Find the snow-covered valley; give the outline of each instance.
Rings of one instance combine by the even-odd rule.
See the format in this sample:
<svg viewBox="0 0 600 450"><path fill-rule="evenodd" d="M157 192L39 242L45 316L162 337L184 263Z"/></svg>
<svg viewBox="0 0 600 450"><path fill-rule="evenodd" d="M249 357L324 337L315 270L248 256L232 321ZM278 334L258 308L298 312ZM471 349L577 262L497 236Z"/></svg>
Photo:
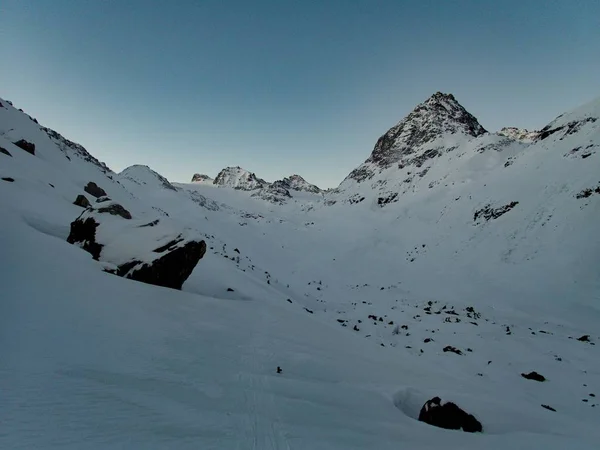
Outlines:
<svg viewBox="0 0 600 450"><path fill-rule="evenodd" d="M214 178L198 174L197 182L177 183L140 164L116 173L74 144L0 99L0 337L0 448L216 448L257 449L528 448L596 448L600 439L600 360L599 356L600 266L600 99L565 114L537 133L512 129L490 134L450 95L436 93L378 140L372 155L335 189L325 192L296 175L270 183L241 168L227 168ZM124 279L144 265L201 240L206 244L180 291ZM455 402L482 422L483 434L446 430L417 421L423 403L435 396ZM73 222L80 216L96 220L95 236L100 246L91 250L89 238L73 239ZM544 383L524 378L521 374L535 371L545 376ZM80 195L86 196L87 209L72 203Z"/></svg>

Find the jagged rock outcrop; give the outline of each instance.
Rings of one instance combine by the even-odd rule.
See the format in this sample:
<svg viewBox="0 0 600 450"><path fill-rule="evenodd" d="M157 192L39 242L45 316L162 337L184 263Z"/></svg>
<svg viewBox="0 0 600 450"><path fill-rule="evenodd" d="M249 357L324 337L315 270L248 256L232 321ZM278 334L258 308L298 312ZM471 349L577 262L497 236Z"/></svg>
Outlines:
<svg viewBox="0 0 600 450"><path fill-rule="evenodd" d="M21 139L15 142L14 141L14 145L31 154L31 155L35 155L35 151L36 147L34 143L29 142L24 139Z"/></svg>
<svg viewBox="0 0 600 450"><path fill-rule="evenodd" d="M409 164L422 165L423 161L437 156L442 149L431 148L421 154L417 151L424 145L430 143L447 134L461 134L472 137L483 135L486 131L479 123L476 118L464 109L457 101L452 94L445 94L438 92L423 103L419 104L410 114L379 138L372 153L365 163L350 173L347 178L360 182L373 177L379 170L387 168L395 164L402 166Z"/></svg>
<svg viewBox="0 0 600 450"><path fill-rule="evenodd" d="M314 193L318 194L323 192L320 188L313 184L308 183L304 178L299 175L295 174L288 177L283 178L282 180L278 180L272 183L273 186L279 187L287 190L300 191Z"/></svg>
<svg viewBox="0 0 600 450"><path fill-rule="evenodd" d="M191 182L194 183L201 183L212 184L214 180L214 179L207 175L203 174L195 173L192 177Z"/></svg>
<svg viewBox="0 0 600 450"><path fill-rule="evenodd" d="M93 196L97 198L103 197L107 195L107 193L95 183L93 182L88 182L88 184L84 187L84 191Z"/></svg>
<svg viewBox="0 0 600 450"><path fill-rule="evenodd" d="M278 185L272 184L262 188L252 193L251 197L255 198L259 198L266 201L276 204L282 204L292 197L289 191L283 187Z"/></svg>
<svg viewBox="0 0 600 450"><path fill-rule="evenodd" d="M206 242L190 234L188 230L177 231L176 224L168 219L155 220L150 222L133 219L128 211L121 204L113 203L96 209L89 207L71 224L71 229L67 241L80 247L91 254L93 258L105 264L105 271L119 276L146 283L176 289L180 289L206 251Z"/></svg>
<svg viewBox="0 0 600 450"><path fill-rule="evenodd" d="M84 207L82 208L87 208L91 206L91 204L88 199L84 195L80 194L76 197L76 200L72 203L75 204L77 206Z"/></svg>
<svg viewBox="0 0 600 450"><path fill-rule="evenodd" d="M467 413L455 404L451 402L442 403L441 397L435 397L425 403L420 412L418 420L440 428L456 430L461 430L467 432L483 432L482 424L472 415Z"/></svg>
<svg viewBox="0 0 600 450"><path fill-rule="evenodd" d="M515 127L503 127L497 134L508 137L512 139L517 140L522 142L531 143L539 136L540 132L536 131L532 131Z"/></svg>
<svg viewBox="0 0 600 450"><path fill-rule="evenodd" d="M262 179L258 178L255 174L238 166L236 167L228 167L224 169L218 174L213 183L214 185L230 187L236 189L249 191L266 187L269 183Z"/></svg>

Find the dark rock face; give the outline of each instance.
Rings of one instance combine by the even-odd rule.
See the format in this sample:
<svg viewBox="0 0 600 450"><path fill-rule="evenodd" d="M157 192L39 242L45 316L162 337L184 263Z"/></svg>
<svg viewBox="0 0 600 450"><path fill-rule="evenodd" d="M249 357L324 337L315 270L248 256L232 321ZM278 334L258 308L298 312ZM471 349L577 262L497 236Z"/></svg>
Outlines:
<svg viewBox="0 0 600 450"><path fill-rule="evenodd" d="M8 156L12 157L12 156L8 150L4 149L6 148L0 147L0 153L4 154Z"/></svg>
<svg viewBox="0 0 600 450"><path fill-rule="evenodd" d="M446 429L459 430L461 429L466 432L483 432L482 424L472 415L466 412L452 402L443 403L439 397L435 397L425 403L420 412L418 420L429 424L435 426Z"/></svg>
<svg viewBox="0 0 600 450"><path fill-rule="evenodd" d="M2 177L1 179L8 182L14 182L15 180L13 178L9 177Z"/></svg>
<svg viewBox="0 0 600 450"><path fill-rule="evenodd" d="M33 155L35 155L35 144L27 141L23 139L22 139L15 142L14 141L14 145L20 148Z"/></svg>
<svg viewBox="0 0 600 450"><path fill-rule="evenodd" d="M91 205L89 201L84 195L80 194L79 194L76 199L73 203L74 204L81 207L86 208L90 207Z"/></svg>
<svg viewBox="0 0 600 450"><path fill-rule="evenodd" d="M505 214L519 204L518 200L497 208L492 208L490 204L479 210L474 213L474 221L477 222L481 218L486 221L492 220L496 219Z"/></svg>
<svg viewBox="0 0 600 450"><path fill-rule="evenodd" d="M521 375L522 377L527 379L536 381L540 382L544 382L546 380L544 376L534 371L527 374L523 373Z"/></svg>
<svg viewBox="0 0 600 450"><path fill-rule="evenodd" d="M206 251L206 245L205 241L189 241L183 246L170 250L162 257L149 263L145 263L135 260L122 265L118 267L116 274L133 280L149 284L180 290L182 286Z"/></svg>
<svg viewBox="0 0 600 450"><path fill-rule="evenodd" d="M590 342L589 335L584 335L578 338L577 339L578 341L585 342Z"/></svg>
<svg viewBox="0 0 600 450"><path fill-rule="evenodd" d="M97 198L102 197L107 195L107 193L95 183L94 182L90 182L85 186L84 191Z"/></svg>
<svg viewBox="0 0 600 450"><path fill-rule="evenodd" d="M379 138L372 153L365 163L353 171L348 177L360 182L370 178L374 175L373 168L384 169L398 163L402 166L406 165L410 155L414 153L423 145L433 141L444 134L463 133L470 136L477 137L487 132L478 122L477 119L465 110L457 101L452 94L445 94L438 92L423 103L418 105L411 113L385 134ZM420 155L415 163L419 166L423 164L424 160L438 156L439 150L432 149L426 154Z"/></svg>
<svg viewBox="0 0 600 450"><path fill-rule="evenodd" d="M537 140L543 140L554 134L558 133L563 134L561 138L575 133L579 131L583 126L587 124L596 122L597 118L593 117L588 117L578 121L573 121L561 126L553 128L551 124L540 130Z"/></svg>
<svg viewBox="0 0 600 450"><path fill-rule="evenodd" d="M130 213L124 207L119 204L114 203L106 207L101 208L97 210L100 213L110 213L108 214L119 216L125 219L130 220L132 217Z"/></svg>
<svg viewBox="0 0 600 450"><path fill-rule="evenodd" d="M83 220L80 217L71 223L70 233L66 241L72 244L78 244L86 251L92 255L93 259L98 260L103 246L96 242L96 229L99 224L93 218L89 217Z"/></svg>

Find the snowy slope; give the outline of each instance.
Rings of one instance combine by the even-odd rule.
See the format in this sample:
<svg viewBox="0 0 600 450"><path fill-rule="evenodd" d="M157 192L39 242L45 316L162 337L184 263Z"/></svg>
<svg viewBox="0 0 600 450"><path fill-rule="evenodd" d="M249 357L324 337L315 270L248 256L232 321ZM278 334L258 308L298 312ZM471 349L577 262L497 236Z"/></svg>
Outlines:
<svg viewBox="0 0 600 450"><path fill-rule="evenodd" d="M165 189L176 190L174 186L164 177L148 167L143 165L132 165L119 173L119 177L122 181L135 183L141 185L158 185Z"/></svg>
<svg viewBox="0 0 600 450"><path fill-rule="evenodd" d="M325 195L293 191L293 197L277 205L254 195L264 190L227 189L201 183L179 184L168 190L154 172L141 166L117 175L86 157L67 155L37 123L0 99L0 146L13 156L0 153L0 177L15 181L0 180L0 263L2 352L0 378L2 392L0 442L2 448L186 448L395 449L403 445L417 449L440 448L540 449L597 448L600 413L598 338L600 283L596 273L600 244L596 228L600 211L599 182L600 100L553 120L531 146L481 129L446 96L438 101L450 114L427 119L441 132L414 149L402 147L400 158L414 158L438 147L441 155L421 163L429 172L402 184L407 169L399 169L397 155L388 154L391 165L372 166L372 180L347 179L337 191ZM206 239L207 251L180 291L146 285L104 273L102 264L66 240L71 223L83 210L71 203L91 180L131 213L136 225L161 220L171 233L180 231ZM416 421L422 403L437 395L456 402L484 423L481 436L438 429ZM107 230L111 257L120 262L122 250L160 239L158 227L147 237ZM536 370L548 379L543 383L523 379L519 374ZM21 138L36 145L34 156L12 144ZM378 200L387 190L399 195L382 207ZM353 203L348 200L357 193L366 199ZM443 351L448 345L457 348L462 354ZM469 123L446 123L459 117ZM239 178L231 177L232 187L239 186ZM591 342L576 340L586 334Z"/></svg>

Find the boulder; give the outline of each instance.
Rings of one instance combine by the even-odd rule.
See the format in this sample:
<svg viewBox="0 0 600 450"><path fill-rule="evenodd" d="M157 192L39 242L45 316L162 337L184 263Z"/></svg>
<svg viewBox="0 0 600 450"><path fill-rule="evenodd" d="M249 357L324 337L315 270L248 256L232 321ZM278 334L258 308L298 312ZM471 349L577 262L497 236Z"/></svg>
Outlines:
<svg viewBox="0 0 600 450"><path fill-rule="evenodd" d="M522 377L527 379L536 381L540 382L544 382L546 380L544 376L534 371L527 374L523 373L521 375Z"/></svg>
<svg viewBox="0 0 600 450"><path fill-rule="evenodd" d="M120 265L117 270L116 274L133 280L149 284L180 290L182 286L206 251L206 243L203 241L189 241L185 245L167 251L165 255L149 263L144 263L140 261L136 260Z"/></svg>
<svg viewBox="0 0 600 450"><path fill-rule="evenodd" d="M4 149L6 148L0 147L0 153L4 154L8 156L12 157L12 156L8 150Z"/></svg>
<svg viewBox="0 0 600 450"><path fill-rule="evenodd" d="M93 182L88 182L88 183L84 188L85 191L89 194L97 198L102 197L107 195L107 193L95 183Z"/></svg>
<svg viewBox="0 0 600 450"><path fill-rule="evenodd" d="M116 215L128 220L132 219L131 215L121 204L114 203L104 207L97 209L98 213L108 213L112 215Z"/></svg>
<svg viewBox="0 0 600 450"><path fill-rule="evenodd" d="M180 289L206 251L206 242L197 238L188 230L184 230L170 219L153 220L149 225L145 220L133 219L127 210L119 204L113 203L107 206L101 205L88 207L72 224L67 242L79 246L91 254L94 259L103 262L106 272L144 283L176 289Z"/></svg>
<svg viewBox="0 0 600 450"><path fill-rule="evenodd" d="M106 196L102 196L102 197L97 198L96 203L103 203L111 200L110 198Z"/></svg>
<svg viewBox="0 0 600 450"><path fill-rule="evenodd" d="M84 195L80 194L79 194L76 199L73 203L74 205L86 208L90 207L91 205L88 199Z"/></svg>
<svg viewBox="0 0 600 450"><path fill-rule="evenodd" d="M13 178L9 177L2 177L1 179L8 182L14 182L15 180Z"/></svg>
<svg viewBox="0 0 600 450"><path fill-rule="evenodd" d="M483 432L482 424L472 415L467 413L455 404L451 402L442 403L441 397L435 397L425 403L420 412L418 420L434 426L446 429L461 430L467 432Z"/></svg>
<svg viewBox="0 0 600 450"><path fill-rule="evenodd" d="M98 260L103 246L96 242L96 230L99 224L93 217L82 218L83 214L70 225L70 233L67 239L67 242L78 245L83 249L92 255L93 259Z"/></svg>
<svg viewBox="0 0 600 450"><path fill-rule="evenodd" d="M23 139L22 139L15 142L14 141L14 145L20 148L33 155L35 155L35 144L27 141Z"/></svg>

